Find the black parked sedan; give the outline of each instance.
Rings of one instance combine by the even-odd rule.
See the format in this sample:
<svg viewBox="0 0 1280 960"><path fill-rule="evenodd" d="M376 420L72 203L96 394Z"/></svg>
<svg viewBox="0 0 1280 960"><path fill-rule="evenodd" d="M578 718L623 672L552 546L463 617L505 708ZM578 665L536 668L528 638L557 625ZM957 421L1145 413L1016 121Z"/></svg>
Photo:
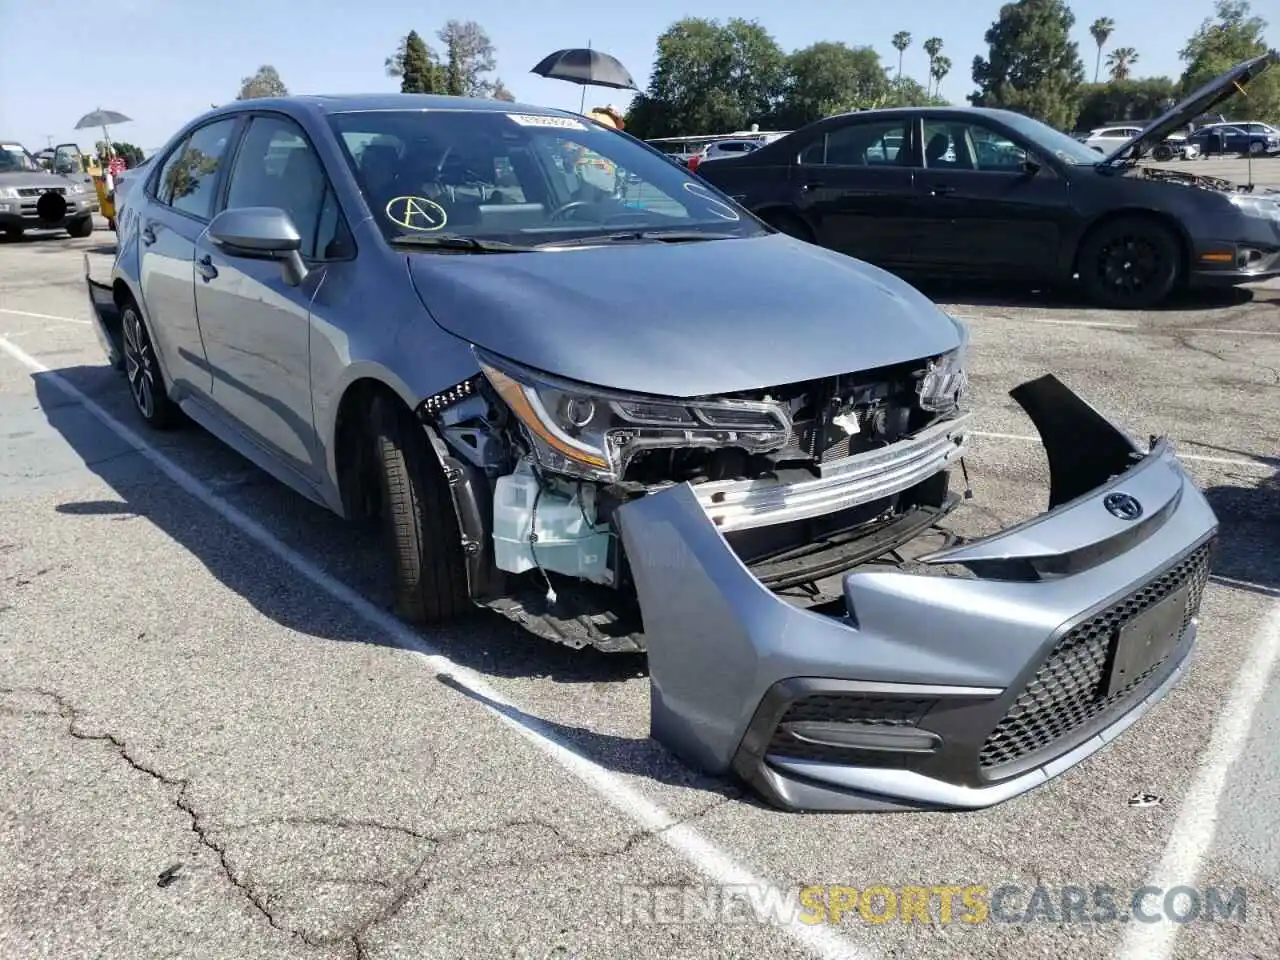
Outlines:
<svg viewBox="0 0 1280 960"><path fill-rule="evenodd" d="M1200 128L1188 136L1187 141L1200 147L1201 153L1207 156L1219 154L1251 154L1255 156L1280 153L1280 134L1265 124L1216 124Z"/></svg>
<svg viewBox="0 0 1280 960"><path fill-rule="evenodd" d="M1280 194L1208 177L1138 165L1138 158L1169 134L1227 97L1277 61L1274 51L1243 63L1200 89L1107 157L1040 122L1010 111L969 108L914 108L864 111L820 120L741 158L703 162L697 172L779 230L904 274L1080 283L1094 302L1113 307L1142 308L1155 305L1180 286L1242 283L1280 274Z"/></svg>

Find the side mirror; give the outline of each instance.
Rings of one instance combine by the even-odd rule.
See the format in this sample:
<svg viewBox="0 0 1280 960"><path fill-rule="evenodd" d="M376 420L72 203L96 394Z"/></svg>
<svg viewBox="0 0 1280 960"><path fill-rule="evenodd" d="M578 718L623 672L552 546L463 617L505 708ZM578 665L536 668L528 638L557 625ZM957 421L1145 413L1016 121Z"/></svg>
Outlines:
<svg viewBox="0 0 1280 960"><path fill-rule="evenodd" d="M211 242L227 255L248 259L281 261L285 282L293 286L300 284L310 272L301 256L301 235L288 213L281 209L272 207L245 207L225 210L218 214L209 225L207 233Z"/></svg>

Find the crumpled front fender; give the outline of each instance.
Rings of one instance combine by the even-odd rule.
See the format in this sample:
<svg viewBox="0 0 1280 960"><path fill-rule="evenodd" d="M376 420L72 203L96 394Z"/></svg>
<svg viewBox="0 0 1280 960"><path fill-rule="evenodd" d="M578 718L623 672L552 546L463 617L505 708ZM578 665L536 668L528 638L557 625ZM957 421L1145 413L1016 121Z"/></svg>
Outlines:
<svg viewBox="0 0 1280 960"><path fill-rule="evenodd" d="M617 512L621 535L637 588L649 652L652 736L686 761L710 773L736 772L779 806L842 810L910 806L976 807L1014 796L1078 761L1140 715L1180 674L1192 644L1216 517L1162 440L1148 452L1050 375L1011 391L1038 427L1050 465L1050 506L1047 513L983 539L920 558L924 563L966 566L969 577L858 570L843 577L846 614L835 616L797 608L761 584L728 545L686 483L633 501ZM1126 689L1106 687L1120 627L1167 595L1188 605L1184 622L1168 627L1158 662ZM1066 711L1065 720L1043 717L1044 709ZM1041 740L1069 720L1049 744Z"/></svg>

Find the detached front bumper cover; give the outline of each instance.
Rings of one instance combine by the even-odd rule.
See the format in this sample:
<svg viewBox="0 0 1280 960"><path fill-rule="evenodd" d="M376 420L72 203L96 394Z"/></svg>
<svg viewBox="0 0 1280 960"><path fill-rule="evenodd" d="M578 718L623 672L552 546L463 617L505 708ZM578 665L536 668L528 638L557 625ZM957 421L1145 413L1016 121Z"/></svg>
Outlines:
<svg viewBox="0 0 1280 960"><path fill-rule="evenodd" d="M982 808L1011 798L1049 780L1102 747L1146 712L1184 673L1195 641L1198 611L1217 528L1216 516L1162 439L1146 451L1051 375L1011 391L1038 428L1050 465L1049 511L991 536L921 558L925 564L962 566L967 576L858 570L843 577L844 617L801 610L766 589L734 554L688 483L633 501L617 514L645 620L651 683L651 734L684 760L712 774L736 773L772 804L788 809L841 811L907 808Z"/></svg>

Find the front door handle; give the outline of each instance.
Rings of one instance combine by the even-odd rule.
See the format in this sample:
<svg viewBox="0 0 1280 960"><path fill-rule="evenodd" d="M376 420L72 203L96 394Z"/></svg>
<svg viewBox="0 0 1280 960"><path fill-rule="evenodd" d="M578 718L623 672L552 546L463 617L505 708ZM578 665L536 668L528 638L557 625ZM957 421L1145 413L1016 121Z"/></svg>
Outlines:
<svg viewBox="0 0 1280 960"><path fill-rule="evenodd" d="M801 185L801 191L806 192L814 189L818 189L824 186L823 180L810 180Z"/></svg>
<svg viewBox="0 0 1280 960"><path fill-rule="evenodd" d="M211 255L206 255L197 261L197 269L205 283L210 281L218 276L218 270L212 263Z"/></svg>
<svg viewBox="0 0 1280 960"><path fill-rule="evenodd" d="M144 245L150 246L156 242L157 238L153 224L149 223L144 226L141 234Z"/></svg>
<svg viewBox="0 0 1280 960"><path fill-rule="evenodd" d="M955 191L953 187L946 185L935 185L930 190L930 195L935 196L946 196L951 194Z"/></svg>

